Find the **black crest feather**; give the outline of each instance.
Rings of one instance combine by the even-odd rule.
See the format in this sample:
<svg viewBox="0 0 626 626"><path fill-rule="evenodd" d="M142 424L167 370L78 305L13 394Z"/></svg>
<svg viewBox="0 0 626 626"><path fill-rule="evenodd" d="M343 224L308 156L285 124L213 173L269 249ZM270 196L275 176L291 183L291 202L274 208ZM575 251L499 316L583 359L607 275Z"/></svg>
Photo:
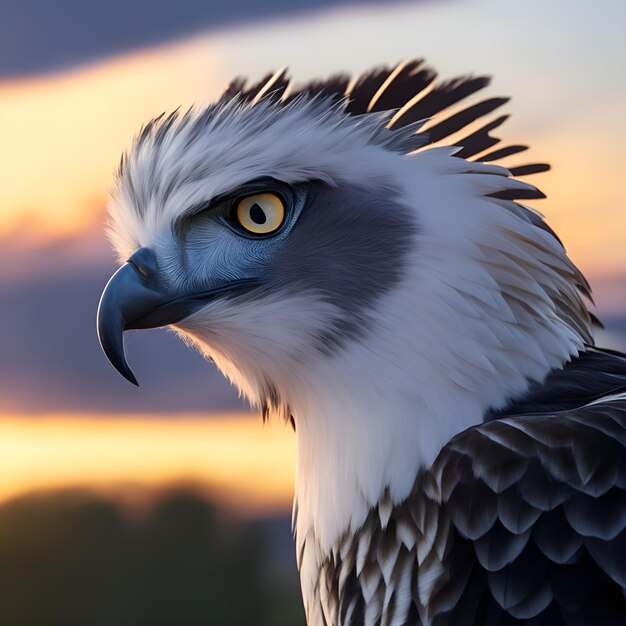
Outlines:
<svg viewBox="0 0 626 626"><path fill-rule="evenodd" d="M490 85L490 78L486 76L463 76L445 81L437 81L437 73L421 59L401 62L393 66L380 66L368 71L351 81L347 74L336 74L325 80L317 80L298 86L293 86L285 70L270 74L248 87L244 78L233 80L219 99L224 102L238 96L243 103L253 103L262 99L268 99L278 106L284 106L303 96L328 98L330 102L344 101L345 112L353 116L388 111L394 115L389 124L390 129L397 130L420 121L432 120L433 124L425 131L418 131L419 140L415 146L451 143L453 135L497 110L509 100L505 97L493 97L475 102L444 117L447 110ZM528 148L523 145L500 146L490 152L485 152L500 144L500 139L489 134L507 119L508 115L501 115L486 122L482 127L469 133L461 139L454 139L454 145L461 147L455 156L479 161L493 162L521 152ZM509 167L512 175L520 177L548 170L550 166L541 162ZM520 191L512 190L507 193L507 199L536 199L545 197L541 192L520 195Z"/></svg>

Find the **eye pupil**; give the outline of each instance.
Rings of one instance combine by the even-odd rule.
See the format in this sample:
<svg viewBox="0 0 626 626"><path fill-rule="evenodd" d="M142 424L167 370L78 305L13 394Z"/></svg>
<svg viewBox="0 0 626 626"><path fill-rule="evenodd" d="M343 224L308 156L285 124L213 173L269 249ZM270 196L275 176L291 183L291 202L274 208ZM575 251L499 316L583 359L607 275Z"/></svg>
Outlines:
<svg viewBox="0 0 626 626"><path fill-rule="evenodd" d="M251 206L249 211L250 219L255 223L260 225L266 223L267 217L264 210L256 203Z"/></svg>

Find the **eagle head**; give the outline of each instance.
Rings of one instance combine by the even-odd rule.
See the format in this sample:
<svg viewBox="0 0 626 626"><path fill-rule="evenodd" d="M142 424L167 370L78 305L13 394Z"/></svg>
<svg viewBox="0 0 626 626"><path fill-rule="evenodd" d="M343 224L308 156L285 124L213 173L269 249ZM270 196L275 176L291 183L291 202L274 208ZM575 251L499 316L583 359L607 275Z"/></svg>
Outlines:
<svg viewBox="0 0 626 626"><path fill-rule="evenodd" d="M492 120L456 141L454 136L505 102L497 97L455 110L445 111L487 84L484 78L464 78L437 84L434 73L417 60L376 70L352 82L342 76L293 89L284 73L274 74L249 89L237 80L214 105L162 116L146 124L122 159L110 203L110 237L123 264L106 285L98 311L98 331L106 356L127 379L136 382L123 353L123 331L168 325L213 361L255 407L295 420L299 450L297 496L299 535L313 528L321 545L331 545L337 535L360 520L386 489L396 501L407 495L420 465L431 463L441 446L460 430L481 421L487 409L500 407L578 352L590 340L590 316L580 296L588 293L586 282L539 215L518 201L541 196L539 191L513 177L542 168L507 169L493 163L498 151L486 152L497 141L488 133L505 119ZM519 149L499 148L503 156Z"/></svg>

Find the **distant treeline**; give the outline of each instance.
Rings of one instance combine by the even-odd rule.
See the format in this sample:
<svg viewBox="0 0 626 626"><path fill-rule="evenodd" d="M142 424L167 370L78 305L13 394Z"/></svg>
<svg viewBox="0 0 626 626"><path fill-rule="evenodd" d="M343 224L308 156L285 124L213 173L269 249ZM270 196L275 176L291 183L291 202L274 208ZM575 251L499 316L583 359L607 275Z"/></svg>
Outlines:
<svg viewBox="0 0 626 626"><path fill-rule="evenodd" d="M101 497L77 492L31 496L0 505L0 626L265 626L302 626L304 622L297 575L293 554L288 519L249 522L233 519L195 494L178 491L162 498L143 516L133 520L119 505Z"/></svg>

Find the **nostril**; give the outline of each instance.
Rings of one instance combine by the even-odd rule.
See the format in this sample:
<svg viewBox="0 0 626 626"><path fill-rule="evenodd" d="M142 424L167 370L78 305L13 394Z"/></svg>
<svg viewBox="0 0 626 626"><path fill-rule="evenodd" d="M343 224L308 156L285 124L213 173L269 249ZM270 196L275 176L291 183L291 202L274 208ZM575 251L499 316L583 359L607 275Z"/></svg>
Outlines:
<svg viewBox="0 0 626 626"><path fill-rule="evenodd" d="M153 277L157 271L156 259L154 253L148 248L138 248L129 258L127 262L132 264L143 277L147 279Z"/></svg>

